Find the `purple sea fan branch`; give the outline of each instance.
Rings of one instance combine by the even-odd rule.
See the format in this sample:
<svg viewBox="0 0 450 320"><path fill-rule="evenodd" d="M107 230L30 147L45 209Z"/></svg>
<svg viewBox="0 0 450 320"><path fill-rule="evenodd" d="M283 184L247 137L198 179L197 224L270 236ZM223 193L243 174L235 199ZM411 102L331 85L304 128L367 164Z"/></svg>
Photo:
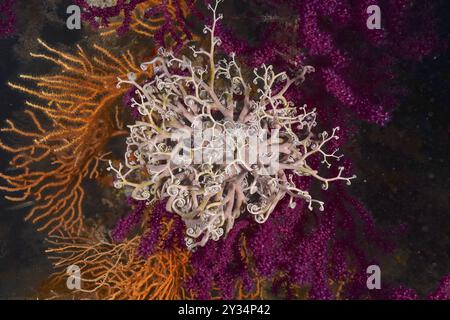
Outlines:
<svg viewBox="0 0 450 320"><path fill-rule="evenodd" d="M397 286L398 287L387 286L383 288L378 292L375 293L372 298L377 299L407 300L423 300L427 299L432 300L450 300L450 274L447 274L440 280L436 290L427 296L420 295L413 289L403 285Z"/></svg>
<svg viewBox="0 0 450 320"><path fill-rule="evenodd" d="M436 291L429 296L429 299L434 300L450 300L450 274L447 274L446 276L442 278Z"/></svg>
<svg viewBox="0 0 450 320"><path fill-rule="evenodd" d="M158 46L163 47L167 47L166 38L167 36L171 36L175 43L174 51L178 51L183 44L183 41L180 34L180 28L187 40L192 40L192 34L188 27L188 23L186 17L186 13L184 13L180 4L181 0L172 1L172 6L175 8L170 8L168 0L163 0L161 4L155 5L145 11L144 18L151 19L160 16L164 18L163 24L159 28L159 29L155 34L154 38ZM186 4L188 10L194 10L194 1L188 1ZM171 15L171 9L174 9L175 14Z"/></svg>
<svg viewBox="0 0 450 320"><path fill-rule="evenodd" d="M163 217L168 214L165 208L165 202L161 201L155 204L149 219L147 223L147 228L141 239L138 249L138 255L144 258L146 258L152 254L157 249L159 244L161 240L162 222Z"/></svg>
<svg viewBox="0 0 450 320"><path fill-rule="evenodd" d="M118 221L111 233L112 240L117 243L124 241L126 237L130 234L131 231L139 225L142 220L144 212L146 208L146 201L138 201L131 198L127 198L127 204L132 207L132 211Z"/></svg>
<svg viewBox="0 0 450 320"><path fill-rule="evenodd" d="M16 30L16 24L17 20L16 15L16 0L3 0L0 4L0 39L8 37L14 34Z"/></svg>
<svg viewBox="0 0 450 320"><path fill-rule="evenodd" d="M224 299L230 299L235 298L235 291L238 281L242 281L246 290L252 290L251 276L249 274L249 266L244 261L242 256L240 255L242 242L240 238L244 231L247 231L250 224L249 220L239 220L224 240L211 243L204 247L200 248L192 255L191 262L194 273L188 280L186 284L186 288L197 296L198 299L212 299L213 288L217 288L219 292L219 296Z"/></svg>
<svg viewBox="0 0 450 320"><path fill-rule="evenodd" d="M302 54L304 63L314 65L317 73L310 80L307 87L300 89L307 104L317 104L319 114L330 114L336 106L340 111L335 115L336 121L348 123L345 127L355 119L360 119L382 125L389 121L390 113L398 104L404 92L395 71L395 65L406 60L417 61L433 52L437 52L445 45L438 37L436 20L433 13L433 6L429 2L402 0L385 1L307 0L278 1L274 0L255 0L250 2L251 9L267 12L282 12L278 15L272 15L271 19L258 22L262 31L257 39L250 44L223 27L221 32L227 35L226 49L233 52L233 46L247 57L247 63L251 64L255 61L261 61L261 53L264 52L263 62L285 69L290 65L294 65L296 56ZM382 17L382 30L368 30L366 23L368 18L367 7L375 3L381 7ZM269 43L271 48L262 51ZM284 46L285 42L293 45Z"/></svg>
<svg viewBox="0 0 450 320"><path fill-rule="evenodd" d="M124 17L123 23L117 32L121 33L125 32L128 30L131 20L131 12L135 9L137 5L148 0L121 0L113 1L83 0L76 0L75 3L83 9L82 16L85 20L89 22L94 27L104 26L108 25L110 19L119 16L123 11Z"/></svg>

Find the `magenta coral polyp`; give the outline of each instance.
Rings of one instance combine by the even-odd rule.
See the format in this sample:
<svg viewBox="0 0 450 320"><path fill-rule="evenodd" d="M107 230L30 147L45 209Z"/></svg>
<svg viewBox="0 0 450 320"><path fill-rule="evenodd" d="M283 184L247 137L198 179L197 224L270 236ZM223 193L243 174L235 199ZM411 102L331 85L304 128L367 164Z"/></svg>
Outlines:
<svg viewBox="0 0 450 320"><path fill-rule="evenodd" d="M0 39L5 38L11 36L15 33L17 20L15 9L16 4L16 0L3 0L0 4Z"/></svg>

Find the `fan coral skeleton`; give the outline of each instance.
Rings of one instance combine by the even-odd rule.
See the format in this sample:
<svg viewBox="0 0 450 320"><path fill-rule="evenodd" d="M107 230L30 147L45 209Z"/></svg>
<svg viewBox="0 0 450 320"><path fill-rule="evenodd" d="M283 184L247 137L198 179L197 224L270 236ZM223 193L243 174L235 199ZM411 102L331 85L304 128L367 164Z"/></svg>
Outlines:
<svg viewBox="0 0 450 320"><path fill-rule="evenodd" d="M133 73L128 74L128 80L119 79L119 84L126 83L136 86L136 95L132 106L139 110L143 119L130 126L130 135L127 140L127 151L125 155L125 167L121 164L117 167L110 162L110 167L116 175L115 187L120 188L126 186L133 188L132 195L133 199L153 201L167 198L167 210L180 214L187 227L186 245L190 248L204 246L209 239L218 240L232 229L235 220L245 211L253 215L257 223L264 223L277 204L287 194L293 207L295 198L303 198L311 211L315 202L323 211L323 202L313 199L309 193L296 187L294 180L298 176L310 176L322 182L323 188L327 189L330 182L340 180L348 182L355 177L346 177L342 175L344 168L340 167L336 176L329 178L322 176L311 164L314 158L321 157L322 163L330 167L332 159L339 160L341 156L336 155L337 150L327 151L327 142L337 138L338 127L330 133L312 133L317 121L315 110L307 111L305 106L298 109L283 96L291 85L303 82L306 74L315 70L309 66L302 67L296 75L291 78L285 72L275 73L272 67L264 65L254 71L253 85L246 81L234 55L220 59L216 50L221 41L215 34L216 23L223 17L216 14L218 0L214 5L208 7L213 13L213 24L204 28L204 34L209 33L211 44L208 51L191 46L193 61L185 56L179 58L170 52L160 49L160 56L141 66L144 70L149 66L153 66L156 76L149 82L141 86Z"/></svg>
<svg viewBox="0 0 450 320"><path fill-rule="evenodd" d="M188 298L187 294L181 285L188 274L187 264L189 257L189 252L184 248L175 247L170 250L162 250L144 258L138 254L141 237L137 236L118 244L112 243L110 238L104 233L104 229L91 227L83 229L83 234L79 236L53 236L48 238L49 248L46 252L57 271L49 280L48 286L52 287L50 298L57 299L77 298L88 299L134 299L138 300L167 299L171 300ZM82 277L82 287L78 290L68 292L66 286L67 276L66 269L72 265L80 266ZM171 230L169 225L163 232L167 233ZM50 294L44 290L45 297Z"/></svg>
<svg viewBox="0 0 450 320"><path fill-rule="evenodd" d="M95 46L96 54L88 58L86 52L79 46L76 55L56 50L39 39L39 42L49 54L30 54L34 57L48 61L57 66L59 73L41 76L21 75L20 78L29 81L31 85L8 83L11 87L31 96L33 99L25 102L29 109L24 112L31 121L29 126L25 127L10 120L6 120L7 126L0 130L6 137L0 141L0 149L7 151L13 155L9 165L16 170L12 173L0 173L0 190L7 192L6 198L13 202L34 201L36 205L30 211L26 218L39 225L38 231L45 230L50 234L63 230L72 233L77 233L81 230L83 223L82 207L85 194L82 183L88 179L97 179L100 174L99 166L109 152L105 146L112 137L125 133L121 113L116 104L128 89L114 90L107 86L119 74L126 74L127 70L134 69L138 77L144 74L135 63L132 55L129 51L117 58L103 47Z"/></svg>

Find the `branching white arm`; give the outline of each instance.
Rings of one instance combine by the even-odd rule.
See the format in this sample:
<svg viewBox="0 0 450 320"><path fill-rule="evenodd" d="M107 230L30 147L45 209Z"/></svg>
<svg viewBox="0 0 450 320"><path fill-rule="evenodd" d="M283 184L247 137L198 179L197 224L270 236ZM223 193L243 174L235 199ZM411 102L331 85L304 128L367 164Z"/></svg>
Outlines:
<svg viewBox="0 0 450 320"><path fill-rule="evenodd" d="M234 54L227 56L216 52L221 40L215 36L216 24L223 17L216 14L218 2L210 7L213 15L212 25L203 30L210 35L210 46L208 50L190 47L191 57L177 57L171 52L161 49L158 57L149 62L143 63L142 68L153 67L155 75L147 84L136 83L136 76L130 72L127 79L119 79L118 85L125 83L132 84L136 89L132 105L141 114L141 119L129 127L130 134L126 141L125 166L121 164L116 168L111 161L109 169L116 175L115 187L131 188L134 199L153 201L167 198L167 209L180 215L186 224L186 243L189 248L205 245L209 239L217 240L230 231L241 214L251 214L258 223L265 222L280 200L286 196L290 197L290 205L294 208L296 199L304 199L312 211L314 203L323 209L323 202L313 199L308 192L297 187L293 181L295 176L309 176L321 182L324 189L328 188L330 182L342 180L348 183L355 177L347 177L343 175L344 168L339 168L337 176L327 178L318 172L320 168L311 168L311 158L317 156L327 168L342 157L336 150L327 151L327 143L337 138L338 127L333 130L330 136L326 131L317 135L313 131L317 123L315 110L307 110L306 106L296 107L286 99L285 94L291 86L300 84L314 68L304 65L292 79L285 72L275 73L272 66L263 65L254 71L253 84L245 79Z"/></svg>

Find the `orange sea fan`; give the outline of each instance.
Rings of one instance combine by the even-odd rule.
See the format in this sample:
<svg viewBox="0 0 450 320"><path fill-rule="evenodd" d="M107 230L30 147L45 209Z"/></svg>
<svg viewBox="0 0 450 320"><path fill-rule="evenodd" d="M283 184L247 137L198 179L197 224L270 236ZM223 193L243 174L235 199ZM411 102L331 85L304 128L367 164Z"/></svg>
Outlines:
<svg viewBox="0 0 450 320"><path fill-rule="evenodd" d="M138 257L138 246L140 242L140 235L119 244L113 243L99 233L91 232L88 236L68 237L55 236L48 239L51 247L47 252L54 265L60 272L54 275L47 286L53 294L49 298L65 298L70 297L78 299L131 299L135 300L164 299L184 299L189 298L183 289L182 284L188 273L188 267L189 253L186 249L174 248L170 250L161 250L145 259ZM66 268L73 265L80 268L81 288L70 292L65 285L67 277Z"/></svg>
<svg viewBox="0 0 450 320"><path fill-rule="evenodd" d="M47 53L43 54L30 54L34 57L46 60L58 67L55 74L42 76L20 75L20 78L31 83L26 85L11 83L8 85L36 99L26 101L27 108L24 112L29 119L27 126L20 126L11 120L6 120L7 127L1 129L1 133L10 133L8 143L0 141L0 148L13 154L9 169L14 173L0 173L0 177L6 182L0 188L8 193L5 197L12 201L34 201L34 206L26 217L39 225L39 230L46 230L50 234L60 231L78 234L83 226L82 207L84 195L82 183L87 178L93 179L99 176L99 165L108 153L105 149L106 143L114 136L126 133L122 121L120 99L129 87L116 88L117 78L133 71L140 79L144 72L138 67L132 54L128 51L117 58L104 48L94 44L95 54L89 56L79 45L76 54L70 54L57 50L38 40Z"/></svg>

